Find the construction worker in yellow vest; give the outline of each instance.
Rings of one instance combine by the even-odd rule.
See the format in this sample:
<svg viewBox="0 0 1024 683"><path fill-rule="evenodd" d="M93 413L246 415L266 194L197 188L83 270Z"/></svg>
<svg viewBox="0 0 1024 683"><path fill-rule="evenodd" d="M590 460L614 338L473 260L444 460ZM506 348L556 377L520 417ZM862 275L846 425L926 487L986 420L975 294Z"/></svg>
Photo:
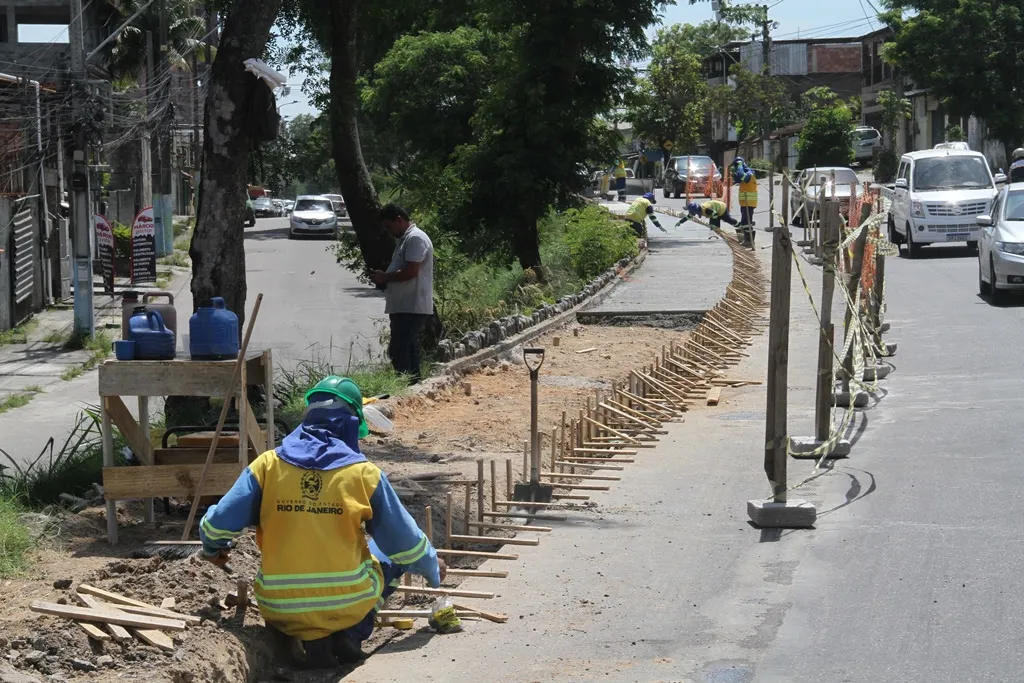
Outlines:
<svg viewBox="0 0 1024 683"><path fill-rule="evenodd" d="M740 223L747 226L754 226L754 214L758 201L758 186L755 171L745 164L743 157L737 156L732 164L731 169L733 181L739 187L739 203L741 210Z"/></svg>
<svg viewBox="0 0 1024 683"><path fill-rule="evenodd" d="M710 199L700 203L690 203L687 207L687 215L685 215L677 222L677 226L687 222L688 218L692 216L701 216L707 219L711 227L721 228L721 222L724 221L734 226L739 226L738 222L730 215L727 204L720 200L714 199Z"/></svg>
<svg viewBox="0 0 1024 683"><path fill-rule="evenodd" d="M234 541L247 527L256 526L256 541L261 551L261 566L254 582L254 595L267 626L301 644L306 668L332 668L364 659L361 644L373 632L375 615L407 571L423 576L431 587L439 587L447 571L432 545L402 505L386 476L360 453L358 439L368 435L361 391L351 379L329 376L306 393L307 412L300 426L284 438L280 447L262 454L244 470L229 492L207 511L199 526L204 558L223 567Z"/></svg>
<svg viewBox="0 0 1024 683"><path fill-rule="evenodd" d="M654 224L663 232L667 232L660 223L654 211L653 206L657 202L653 193L648 192L641 197L632 202L625 214L624 218L630 223L637 237L642 238L646 236L646 219L649 217Z"/></svg>
<svg viewBox="0 0 1024 683"><path fill-rule="evenodd" d="M619 160L613 172L613 176L615 181L615 188L617 192L618 201L626 201L626 185L627 173L624 161Z"/></svg>

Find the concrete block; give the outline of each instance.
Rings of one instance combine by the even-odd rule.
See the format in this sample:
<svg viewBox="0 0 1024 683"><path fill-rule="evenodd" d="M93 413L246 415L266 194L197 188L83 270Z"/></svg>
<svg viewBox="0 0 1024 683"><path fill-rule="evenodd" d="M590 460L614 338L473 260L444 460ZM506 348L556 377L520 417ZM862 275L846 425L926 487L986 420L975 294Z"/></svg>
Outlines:
<svg viewBox="0 0 1024 683"><path fill-rule="evenodd" d="M873 368L865 368L863 374L863 381L869 382L884 379L890 374L892 369L891 366L885 365L880 365Z"/></svg>
<svg viewBox="0 0 1024 683"><path fill-rule="evenodd" d="M839 407L849 407L851 398L850 392L845 392L841 391L835 393L833 397L833 405ZM853 398L854 401L853 406L857 408L867 407L869 400L868 394L864 392L857 392Z"/></svg>
<svg viewBox="0 0 1024 683"><path fill-rule="evenodd" d="M897 344L893 343L891 344L884 344L885 348L883 350L882 357L891 357L895 355L897 350Z"/></svg>
<svg viewBox="0 0 1024 683"><path fill-rule="evenodd" d="M790 443L790 448L793 458L800 459L818 459L821 455L813 453L825 443L812 437L792 437ZM846 439L841 439L834 443L831 450L826 457L829 459L835 459L848 457L852 449L852 445L850 441Z"/></svg>
<svg viewBox="0 0 1024 683"><path fill-rule="evenodd" d="M816 522L817 515L815 505L803 500L790 500L783 503L760 500L749 500L747 506L749 519L757 526L763 528L811 528Z"/></svg>

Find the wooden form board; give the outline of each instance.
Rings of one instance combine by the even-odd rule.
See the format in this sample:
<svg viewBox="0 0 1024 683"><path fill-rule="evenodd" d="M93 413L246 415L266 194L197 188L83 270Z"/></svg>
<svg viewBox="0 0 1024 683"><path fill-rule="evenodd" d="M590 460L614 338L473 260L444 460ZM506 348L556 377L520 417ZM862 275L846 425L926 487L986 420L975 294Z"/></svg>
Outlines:
<svg viewBox="0 0 1024 683"><path fill-rule="evenodd" d="M196 494L195 487L199 480L203 467L203 465L168 465L133 467L103 467L103 486L107 500L160 497L191 497ZM202 495L223 495L228 492L244 468L238 462L230 464L212 464L209 471Z"/></svg>
<svg viewBox="0 0 1024 683"><path fill-rule="evenodd" d="M185 621L130 614L113 610L99 609L94 609L86 607L76 607L41 601L35 601L31 603L30 609L34 612L64 617L76 620L112 624L147 629L155 629L181 631L185 629Z"/></svg>
<svg viewBox="0 0 1024 683"><path fill-rule="evenodd" d="M124 361L108 360L99 366L98 388L100 396L165 396L170 395L223 397L225 388L232 377L235 360L215 361L195 361L183 359L160 361ZM243 370L247 385L266 385L265 358L269 358L269 351L264 351L257 355L248 357Z"/></svg>

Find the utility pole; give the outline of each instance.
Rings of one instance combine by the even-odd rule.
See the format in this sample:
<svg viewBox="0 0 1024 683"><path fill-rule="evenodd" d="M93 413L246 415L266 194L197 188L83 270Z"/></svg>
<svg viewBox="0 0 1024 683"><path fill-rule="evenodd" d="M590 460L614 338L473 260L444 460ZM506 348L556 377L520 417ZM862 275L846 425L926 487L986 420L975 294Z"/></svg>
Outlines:
<svg viewBox="0 0 1024 683"><path fill-rule="evenodd" d="M770 166L768 175L769 185L769 221L768 226L770 230L774 228L774 150L770 138L770 132L771 111L762 111L762 143L767 144L768 156ZM770 58L771 54L770 23L768 13L769 7L763 4L762 43L762 55L763 59L762 74L766 77L771 76Z"/></svg>
<svg viewBox="0 0 1024 683"><path fill-rule="evenodd" d="M173 221L171 156L173 132L173 103L170 102L172 90L171 84L172 76L168 59L168 22L166 0L159 0L159 64L163 83L161 97L162 101L168 103L157 130L157 141L159 169L154 192L154 219L156 231L157 255L164 256L173 252Z"/></svg>
<svg viewBox="0 0 1024 683"><path fill-rule="evenodd" d="M142 181L140 191L139 204L136 208L136 213L150 206L154 206L153 183L154 179L152 163L152 131L145 129L140 137L141 175ZM154 110L155 90L153 39L151 32L147 31L145 35L146 53L146 86L145 91L147 120Z"/></svg>
<svg viewBox="0 0 1024 683"><path fill-rule="evenodd" d="M88 161L88 144L84 125L83 92L85 81L84 19L81 0L71 0L71 19L69 30L74 141L72 157L73 161L71 207L74 264L73 269L74 293L74 334L78 337L92 337L95 331L93 301L93 275L91 242L92 218L90 207L90 195Z"/></svg>

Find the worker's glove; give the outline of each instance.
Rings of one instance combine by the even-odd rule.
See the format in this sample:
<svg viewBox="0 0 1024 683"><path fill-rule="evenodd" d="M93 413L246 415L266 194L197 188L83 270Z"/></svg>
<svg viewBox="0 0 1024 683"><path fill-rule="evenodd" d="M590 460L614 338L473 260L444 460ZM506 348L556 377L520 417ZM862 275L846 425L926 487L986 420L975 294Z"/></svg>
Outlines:
<svg viewBox="0 0 1024 683"><path fill-rule="evenodd" d="M653 221L656 227L663 232L665 233L669 232L657 221Z"/></svg>
<svg viewBox="0 0 1024 683"><path fill-rule="evenodd" d="M687 222L688 218L688 216L683 216L675 225L675 227L682 225Z"/></svg>

